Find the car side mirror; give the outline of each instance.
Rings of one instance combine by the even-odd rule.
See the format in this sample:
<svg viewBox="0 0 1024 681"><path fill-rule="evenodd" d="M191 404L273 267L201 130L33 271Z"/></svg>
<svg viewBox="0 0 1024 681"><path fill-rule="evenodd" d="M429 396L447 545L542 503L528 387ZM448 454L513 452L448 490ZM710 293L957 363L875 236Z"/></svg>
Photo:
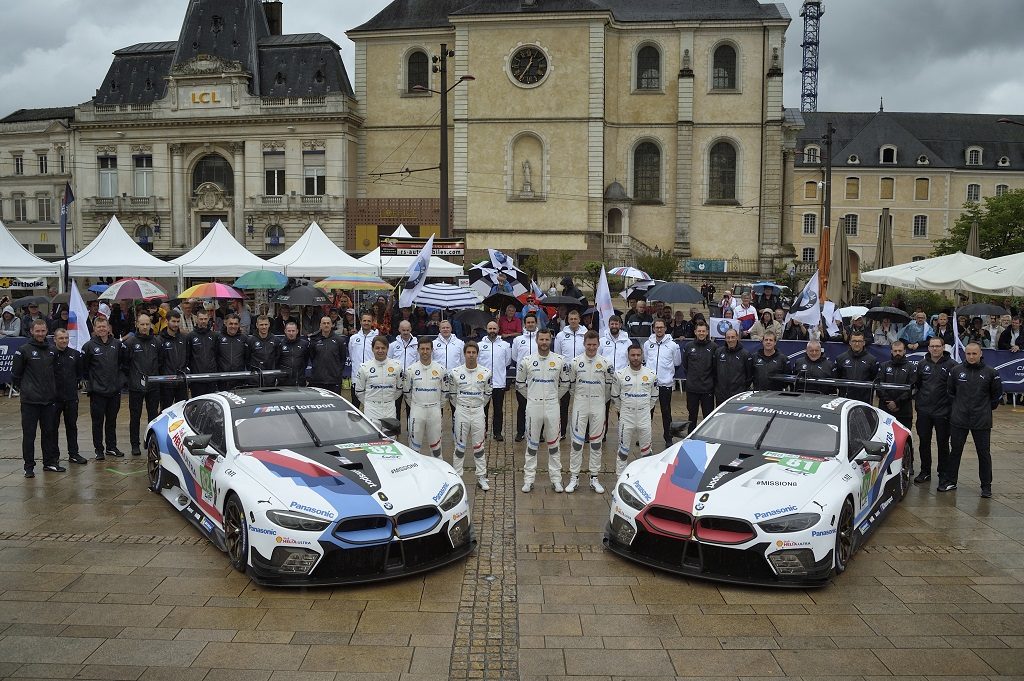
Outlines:
<svg viewBox="0 0 1024 681"><path fill-rule="evenodd" d="M208 447L212 438L212 435L194 435L190 436L187 436L183 441L184 446L192 453L197 456L206 455Z"/></svg>
<svg viewBox="0 0 1024 681"><path fill-rule="evenodd" d="M685 438L689 432L690 426L690 421L674 421L670 423L669 432L674 437Z"/></svg>
<svg viewBox="0 0 1024 681"><path fill-rule="evenodd" d="M890 446L884 442L870 441L863 444L863 452L854 459L859 462L881 462L884 458Z"/></svg>
<svg viewBox="0 0 1024 681"><path fill-rule="evenodd" d="M388 436L397 436L400 432L400 421L396 418L380 418L380 426L383 433Z"/></svg>

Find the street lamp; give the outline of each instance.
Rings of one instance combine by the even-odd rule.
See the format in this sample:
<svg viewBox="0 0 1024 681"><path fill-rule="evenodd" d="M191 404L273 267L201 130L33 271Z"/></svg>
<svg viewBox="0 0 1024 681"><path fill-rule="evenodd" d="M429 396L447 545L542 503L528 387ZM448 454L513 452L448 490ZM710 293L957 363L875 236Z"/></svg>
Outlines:
<svg viewBox="0 0 1024 681"><path fill-rule="evenodd" d="M252 237L254 234L254 228L253 219L251 215L246 218L246 230L249 237Z"/></svg>
<svg viewBox="0 0 1024 681"><path fill-rule="evenodd" d="M455 56L454 50L449 50L446 44L441 44L440 56L434 56L432 71L440 74L440 90L433 90L421 85L414 86L412 90L416 92L431 92L440 95L440 104L441 114L439 122L440 132L440 158L439 162L440 182L440 226L441 238L448 238L450 234L448 189L449 180L448 149L448 107L447 96L449 92L463 82L476 80L472 75L463 75L452 86L448 87L447 72L447 59Z"/></svg>
<svg viewBox="0 0 1024 681"><path fill-rule="evenodd" d="M154 235L159 236L161 233L161 224L159 215L154 217L153 231L154 230Z"/></svg>

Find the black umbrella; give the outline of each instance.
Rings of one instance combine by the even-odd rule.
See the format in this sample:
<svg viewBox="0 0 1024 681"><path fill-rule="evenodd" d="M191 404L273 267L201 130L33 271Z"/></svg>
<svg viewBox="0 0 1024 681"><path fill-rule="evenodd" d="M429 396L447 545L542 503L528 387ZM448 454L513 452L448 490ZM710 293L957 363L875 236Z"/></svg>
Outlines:
<svg viewBox="0 0 1024 681"><path fill-rule="evenodd" d="M321 290L312 286L299 286L278 295L273 299L273 303L286 304L293 306L309 306L328 305L332 303L329 297Z"/></svg>
<svg viewBox="0 0 1024 681"><path fill-rule="evenodd" d="M31 305L50 304L50 298L43 296L27 296L25 297L19 298L11 302L12 307L16 309L20 309Z"/></svg>
<svg viewBox="0 0 1024 681"><path fill-rule="evenodd" d="M676 282L667 282L657 285L647 290L646 297L647 301L660 301L667 304L699 303L703 301L703 297L699 291L688 284Z"/></svg>
<svg viewBox="0 0 1024 681"><path fill-rule="evenodd" d="M1009 314L1009 311L1000 306L988 303L976 303L956 309L956 315L964 315L972 317L977 316L981 317L994 315L999 316Z"/></svg>
<svg viewBox="0 0 1024 681"><path fill-rule="evenodd" d="M495 293L483 299L483 303L487 308L499 310L503 312L508 305L513 305L518 312L524 307L524 303L512 295L505 293Z"/></svg>
<svg viewBox="0 0 1024 681"><path fill-rule="evenodd" d="M872 307L865 315L866 319L874 321L882 321L883 318L889 318L892 322L905 323L910 321L910 315L906 312L898 308L886 306Z"/></svg>
<svg viewBox="0 0 1024 681"><path fill-rule="evenodd" d="M487 323L494 320L494 315L484 310L474 309L464 309L453 315L453 318L465 324L467 324L475 328L479 328L486 327Z"/></svg>
<svg viewBox="0 0 1024 681"><path fill-rule="evenodd" d="M53 304L70 304L70 292L66 292L57 295L48 302ZM79 292L84 302L91 302L97 300L97 295L89 290Z"/></svg>
<svg viewBox="0 0 1024 681"><path fill-rule="evenodd" d="M546 306L559 306L563 305L568 306L575 306L580 308L584 307L580 300L571 296L559 295L549 295L542 299L541 303Z"/></svg>

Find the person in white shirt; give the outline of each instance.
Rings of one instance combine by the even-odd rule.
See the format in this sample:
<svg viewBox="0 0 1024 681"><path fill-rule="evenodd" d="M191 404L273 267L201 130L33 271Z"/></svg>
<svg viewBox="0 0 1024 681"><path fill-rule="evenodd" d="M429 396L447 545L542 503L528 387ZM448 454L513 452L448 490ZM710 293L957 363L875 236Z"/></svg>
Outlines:
<svg viewBox="0 0 1024 681"><path fill-rule="evenodd" d="M543 435L548 447L548 469L550 481L555 492L563 492L561 481L561 461L559 445L558 401L567 391L570 384L568 366L559 355L551 352L551 331L541 330L536 333L537 352L526 356L518 362L516 377L517 391L527 399L526 416L527 444L524 471L524 484L522 490L525 494L532 491L536 475L538 449Z"/></svg>
<svg viewBox="0 0 1024 681"><path fill-rule="evenodd" d="M408 368L404 378L403 393L411 411L408 424L409 434L409 446L422 455L426 455L427 451L436 458L441 457L441 404L446 395L445 368L432 360L432 345L430 339L420 339L417 346L419 361Z"/></svg>
<svg viewBox="0 0 1024 681"><path fill-rule="evenodd" d="M494 321L489 321L486 327L487 334L479 343L479 364L491 372L492 391L491 396L491 423L493 439L497 441L503 441L503 411L504 399L507 383L507 369L512 363L512 346L498 335L498 323ZM485 423L487 415L485 410Z"/></svg>
<svg viewBox="0 0 1024 681"><path fill-rule="evenodd" d="M373 328L374 318L373 314L365 311L360 318L360 328L348 339L348 355L350 360L352 377L354 376L360 367L367 361L373 357L373 351L371 345L373 338L378 335L378 331ZM354 407L360 408L360 403L353 384L352 394Z"/></svg>
<svg viewBox="0 0 1024 681"><path fill-rule="evenodd" d="M439 334L433 342L432 348L433 360L439 364L447 370L455 367L462 362L464 347L464 342L452 333L452 326L449 320L442 320L439 324Z"/></svg>
<svg viewBox="0 0 1024 681"><path fill-rule="evenodd" d="M417 361L417 338L411 334L412 327L410 321L402 320L398 326L399 336L389 345L388 358L397 360L400 364L404 375L405 370ZM401 408L404 398L400 393L395 404L396 414L401 422ZM409 406L406 404L406 416L408 417Z"/></svg>
<svg viewBox="0 0 1024 681"><path fill-rule="evenodd" d="M570 369L572 400L571 431L572 437L570 459L570 477L565 493L573 493L579 485L579 476L582 466L584 445L589 445L590 451L588 465L590 476L590 487L600 494L604 491L599 482L602 453L602 443L606 428L606 404L609 398L609 389L614 376L610 362L598 352L600 337L596 331L587 331L584 340L584 353L571 360Z"/></svg>
<svg viewBox="0 0 1024 681"><path fill-rule="evenodd" d="M681 351L677 342L665 333L666 327L663 320L659 320L654 323L654 332L644 345L644 364L656 373L658 388L658 399L660 406L663 425L663 433L666 447L671 444L672 438L670 433L672 392L675 381L675 369L682 363Z"/></svg>
<svg viewBox="0 0 1024 681"><path fill-rule="evenodd" d="M536 336L538 323L535 315L527 314L523 320L524 332L512 340L512 361L518 367L519 363L523 358L536 352L537 348ZM525 395L517 390L516 395L517 404L515 441L520 442L525 438L526 408L527 401Z"/></svg>
<svg viewBox="0 0 1024 681"><path fill-rule="evenodd" d="M650 368L643 366L643 349L637 344L628 349L629 365L615 374L615 380L612 385L612 402L619 412L618 423L618 433L619 439L616 466L616 477L621 476L626 466L633 443L639 441L639 457L647 456L651 453L652 441L652 413L659 396L656 373Z"/></svg>
<svg viewBox="0 0 1024 681"><path fill-rule="evenodd" d="M614 373L628 366L628 351L633 343L626 332L622 330L622 321L618 315L613 315L609 318L608 331L601 339L600 352L611 364Z"/></svg>
<svg viewBox="0 0 1024 681"><path fill-rule="evenodd" d="M555 337L553 347L554 352L562 356L564 360L568 362L583 353L585 335L588 329L580 324L580 312L574 309L568 312L567 319L568 323ZM570 397L567 392L560 401L560 420L561 428L560 439L565 440L569 413Z"/></svg>
<svg viewBox="0 0 1024 681"><path fill-rule="evenodd" d="M464 460L467 449L471 448L475 462L475 472L479 487L484 491L490 490L486 474L486 460L485 443L486 435L485 412L492 393L491 371L478 364L479 347L475 341L470 341L465 344L464 351L465 363L448 372L447 378L450 400L455 407L454 412L455 451L452 464L456 472L461 476L464 469Z"/></svg>
<svg viewBox="0 0 1024 681"><path fill-rule="evenodd" d="M382 418L396 418L396 399L403 392L403 374L401 366L398 361L387 357L388 345L386 338L382 336L376 336L372 342L373 358L363 363L356 372L353 388L362 405L362 411L374 424L379 426Z"/></svg>

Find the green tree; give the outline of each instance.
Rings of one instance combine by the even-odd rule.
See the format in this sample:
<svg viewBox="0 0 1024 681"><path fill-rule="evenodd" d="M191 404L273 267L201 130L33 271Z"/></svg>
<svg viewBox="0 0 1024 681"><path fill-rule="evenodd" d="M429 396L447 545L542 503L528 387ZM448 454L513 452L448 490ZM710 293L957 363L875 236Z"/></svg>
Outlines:
<svg viewBox="0 0 1024 681"><path fill-rule="evenodd" d="M549 280L559 281L566 274L566 268L573 258L571 253L564 251L540 251L524 259L523 268L538 284L542 289L546 290Z"/></svg>
<svg viewBox="0 0 1024 681"><path fill-rule="evenodd" d="M675 272L679 265L679 259L670 253L665 253L658 255L653 255L641 256L637 258L636 268L648 273L654 279L669 281L673 279Z"/></svg>
<svg viewBox="0 0 1024 681"><path fill-rule="evenodd" d="M950 229L948 235L943 238L935 240L934 255L943 255L965 250L973 222L978 221L978 233L981 258L993 258L1024 251L1024 189L1017 189L996 197L985 197L982 204L971 202L964 204L964 211Z"/></svg>
<svg viewBox="0 0 1024 681"><path fill-rule="evenodd" d="M578 276L577 284L580 284L584 289L596 292L598 281L599 283L601 269L604 263L596 261L589 261L584 264L583 273ZM614 294L622 291L625 287L624 278L612 275L608 275L607 278L610 293Z"/></svg>

